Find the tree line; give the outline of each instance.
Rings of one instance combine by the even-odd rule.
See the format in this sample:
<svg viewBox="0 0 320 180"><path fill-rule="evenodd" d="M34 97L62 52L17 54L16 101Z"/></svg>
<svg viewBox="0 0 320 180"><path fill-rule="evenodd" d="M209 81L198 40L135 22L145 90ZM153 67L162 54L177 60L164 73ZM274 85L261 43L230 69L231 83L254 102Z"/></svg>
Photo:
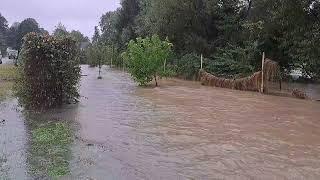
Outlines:
<svg viewBox="0 0 320 180"><path fill-rule="evenodd" d="M23 43L23 37L27 34L31 32L44 35L49 35L49 32L40 26L36 20L32 18L27 18L21 22L16 22L14 23L9 27L8 23L5 17L3 17L0 12L0 49L3 55L6 51L7 46L8 47L12 47L10 48L20 51L21 48ZM87 44L90 43L90 39L82 34L80 31L74 30L73 30L69 32L63 24L59 23L53 32L53 36L58 37L64 37L69 36L74 40L75 40L77 45L79 49L81 48L83 44Z"/></svg>
<svg viewBox="0 0 320 180"><path fill-rule="evenodd" d="M289 74L292 69L300 69L304 76L314 79L319 79L320 75L320 0L314 0L188 0L121 0L121 7L114 11L107 12L101 16L99 27L95 27L95 34L92 40L94 44L112 49L114 64L122 65L121 53L125 51L130 40L140 37L150 37L156 34L163 40L167 38L173 43L173 52L168 62L174 66L178 74L187 78L193 78L199 67L200 53L205 57L204 66L206 70L216 75L233 77L244 76L261 68L261 53L266 51L267 57L279 62L283 74Z"/></svg>

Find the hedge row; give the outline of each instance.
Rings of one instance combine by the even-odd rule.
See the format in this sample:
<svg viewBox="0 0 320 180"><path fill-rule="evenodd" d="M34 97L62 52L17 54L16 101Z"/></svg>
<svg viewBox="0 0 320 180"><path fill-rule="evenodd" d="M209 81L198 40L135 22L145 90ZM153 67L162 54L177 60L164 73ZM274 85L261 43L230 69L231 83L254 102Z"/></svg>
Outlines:
<svg viewBox="0 0 320 180"><path fill-rule="evenodd" d="M76 42L69 38L58 38L47 35L40 35L33 33L29 33L24 38L24 42L20 57L19 58L19 79L16 88L16 93L19 98L19 102L27 108L45 109L55 107L66 103L70 103L78 100L79 96L78 90L78 86L80 78L80 69L79 60L77 53Z"/></svg>

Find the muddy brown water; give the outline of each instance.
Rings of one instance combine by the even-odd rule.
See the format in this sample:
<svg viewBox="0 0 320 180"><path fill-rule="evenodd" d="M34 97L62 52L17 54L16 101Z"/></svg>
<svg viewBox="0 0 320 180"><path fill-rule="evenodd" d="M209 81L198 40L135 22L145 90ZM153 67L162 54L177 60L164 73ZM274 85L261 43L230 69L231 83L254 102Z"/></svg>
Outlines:
<svg viewBox="0 0 320 180"><path fill-rule="evenodd" d="M64 179L197 179L320 179L320 103L284 97L262 95L257 93L237 91L202 86L198 83L172 79L160 81L160 87L154 88L145 88L137 87L127 74L120 71L104 68L102 75L103 80L97 80L98 70L82 66L83 76L81 83L81 102L68 108L52 111L45 116L62 118L74 123L75 142L71 145L72 157L69 162L70 174ZM0 118L5 118L10 122L0 125L0 152L6 160L2 164L0 156L0 177L5 176L9 179L31 179L32 175L28 170L27 152L28 146L28 128L25 128L25 118L15 109L16 101L7 101L0 110Z"/></svg>

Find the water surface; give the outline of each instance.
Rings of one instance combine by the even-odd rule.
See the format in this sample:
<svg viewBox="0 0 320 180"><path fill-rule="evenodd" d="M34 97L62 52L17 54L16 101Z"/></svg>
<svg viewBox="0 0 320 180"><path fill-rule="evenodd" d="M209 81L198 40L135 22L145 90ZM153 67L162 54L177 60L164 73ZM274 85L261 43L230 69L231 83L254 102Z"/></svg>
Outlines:
<svg viewBox="0 0 320 180"><path fill-rule="evenodd" d="M0 147L10 165L11 170L6 170L8 178L14 179L16 172L19 177L32 177L30 170L30 164L26 155L30 150L29 140L25 136L30 130L30 126L26 126L23 122L39 118L50 120L58 119L68 121L74 135L74 141L70 145L69 174L64 179L219 179L320 179L320 122L320 103L284 97L270 96L252 92L246 92L202 86L197 82L192 82L172 79L160 81L160 87L154 88L145 88L137 87L128 74L121 71L104 68L102 74L103 80L98 80L98 69L82 66L82 72L83 76L80 89L82 97L79 105L72 105L31 117L19 116L15 110L7 113L8 108L0 109L1 116L12 120L13 125L0 126L13 133L6 135L1 134L1 142L6 145ZM19 162L7 155L10 148L21 150ZM13 147L8 143L15 142Z"/></svg>

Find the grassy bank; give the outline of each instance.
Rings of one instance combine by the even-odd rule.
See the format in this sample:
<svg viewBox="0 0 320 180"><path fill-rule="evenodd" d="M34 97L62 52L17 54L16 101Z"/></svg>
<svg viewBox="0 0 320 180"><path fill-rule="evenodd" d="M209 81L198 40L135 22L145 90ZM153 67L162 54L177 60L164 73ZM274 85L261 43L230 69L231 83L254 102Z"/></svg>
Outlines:
<svg viewBox="0 0 320 180"><path fill-rule="evenodd" d="M4 99L9 93L11 89L15 79L17 78L17 74L16 67L13 65L0 65L0 101Z"/></svg>
<svg viewBox="0 0 320 180"><path fill-rule="evenodd" d="M41 122L43 123L32 124L31 144L29 162L31 165L31 169L32 173L37 177L48 177L55 178L63 176L69 174L69 165L68 160L71 156L70 147L70 143L72 142L72 138L71 131L67 124L63 122L51 122L45 123Z"/></svg>

